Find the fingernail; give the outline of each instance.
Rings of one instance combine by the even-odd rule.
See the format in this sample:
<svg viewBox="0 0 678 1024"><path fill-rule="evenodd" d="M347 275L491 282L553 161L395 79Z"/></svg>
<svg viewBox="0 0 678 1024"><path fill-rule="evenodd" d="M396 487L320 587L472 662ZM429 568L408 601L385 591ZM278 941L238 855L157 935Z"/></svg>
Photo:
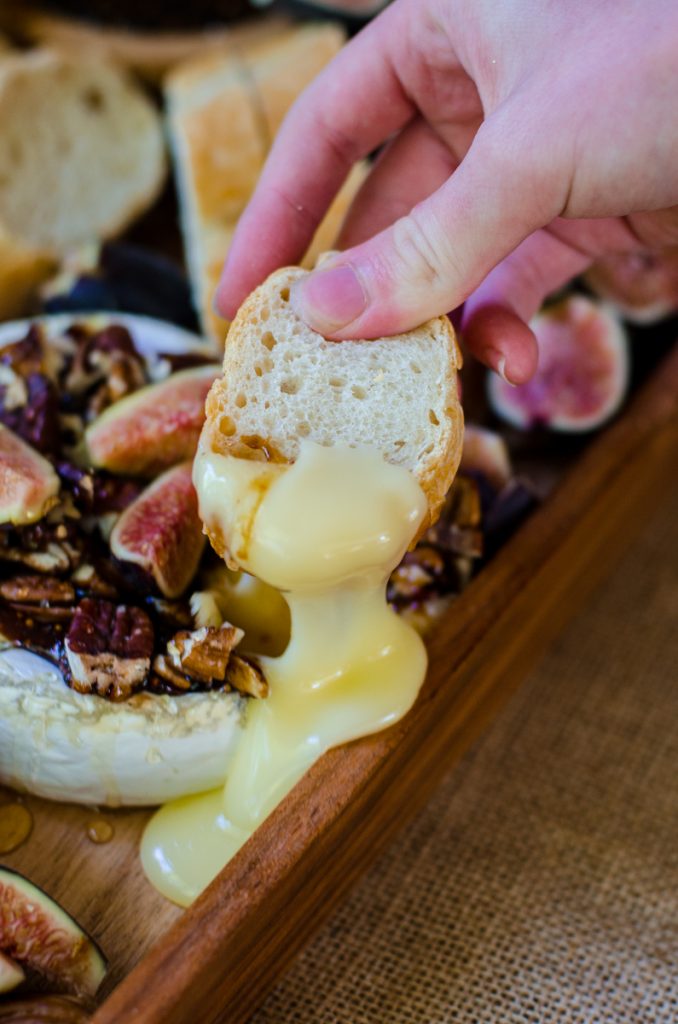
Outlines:
<svg viewBox="0 0 678 1024"><path fill-rule="evenodd" d="M491 366L499 375L505 383L512 387L516 386L514 382L509 379L506 373L506 357L503 353L496 349L490 349L487 353L487 360Z"/></svg>
<svg viewBox="0 0 678 1024"><path fill-rule="evenodd" d="M313 328L322 334L333 333L356 320L366 309L368 302L367 295L356 273L350 265L345 264L325 270L319 269L304 278L292 288L291 303L296 313Z"/></svg>

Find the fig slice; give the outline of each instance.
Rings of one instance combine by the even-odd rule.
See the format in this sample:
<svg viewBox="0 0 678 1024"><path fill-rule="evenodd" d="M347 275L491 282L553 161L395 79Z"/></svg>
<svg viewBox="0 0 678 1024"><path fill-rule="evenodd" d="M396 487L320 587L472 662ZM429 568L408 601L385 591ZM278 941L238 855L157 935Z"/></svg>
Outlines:
<svg viewBox="0 0 678 1024"><path fill-rule="evenodd" d="M25 980L25 974L21 967L7 956L0 952L0 994L8 992L15 988Z"/></svg>
<svg viewBox="0 0 678 1024"><path fill-rule="evenodd" d="M584 276L585 283L597 295L613 304L625 319L639 325L650 325L678 312L678 246L655 251L612 254L596 262Z"/></svg>
<svg viewBox="0 0 678 1024"><path fill-rule="evenodd" d="M464 429L463 448L459 469L461 473L481 474L496 491L500 491L508 482L513 475L507 443L502 436L494 431L467 422Z"/></svg>
<svg viewBox="0 0 678 1024"><path fill-rule="evenodd" d="M87 454L93 466L126 475L150 477L194 455L204 419L204 405L209 388L221 371L219 366L211 364L177 372L161 382L144 387L110 406L89 426L85 434Z"/></svg>
<svg viewBox="0 0 678 1024"><path fill-rule="evenodd" d="M39 520L54 503L60 487L59 478L50 463L38 452L7 427L0 423L0 523L27 524Z"/></svg>
<svg viewBox="0 0 678 1024"><path fill-rule="evenodd" d="M205 544L205 538L198 512L197 496L192 481L192 463L188 461L167 471L147 487L119 518L109 538L111 553L121 562L133 563L152 576L162 594L169 598L179 597L189 585L197 569Z"/></svg>
<svg viewBox="0 0 678 1024"><path fill-rule="evenodd" d="M80 996L94 996L106 972L106 962L98 946L58 904L42 890L15 871L2 867L0 871L0 949L12 959L31 968L61 990Z"/></svg>
<svg viewBox="0 0 678 1024"><path fill-rule="evenodd" d="M628 338L619 318L611 308L580 295L573 295L542 311L530 323L539 344L539 365L535 376L526 384L514 387L495 374L488 375L488 395L491 406L498 416L511 425L524 430L540 426L559 432L580 433L602 426L618 411L627 394L629 382L629 349Z"/></svg>

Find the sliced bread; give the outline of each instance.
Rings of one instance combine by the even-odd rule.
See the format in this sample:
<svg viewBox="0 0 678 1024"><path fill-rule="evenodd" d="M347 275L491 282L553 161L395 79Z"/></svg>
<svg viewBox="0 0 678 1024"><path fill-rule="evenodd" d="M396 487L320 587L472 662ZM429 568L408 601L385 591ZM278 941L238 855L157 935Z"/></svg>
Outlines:
<svg viewBox="0 0 678 1024"><path fill-rule="evenodd" d="M165 174L164 144L159 118L151 102L123 72L102 62L45 50L3 57L0 68L0 226L18 242L57 252L92 239L112 236L127 226L159 193Z"/></svg>
<svg viewBox="0 0 678 1024"><path fill-rule="evenodd" d="M265 22L256 34L237 36L228 52L207 54L178 66L166 79L169 135L173 153L186 255L196 307L205 333L222 345L228 325L213 309L213 298L223 264L238 219L252 193L272 140L286 112L296 97L334 55L343 43L343 32L333 24L280 26L273 33ZM364 164L354 170L328 212L312 246L313 256L332 245L344 214L365 175Z"/></svg>
<svg viewBox="0 0 678 1024"><path fill-rule="evenodd" d="M214 383L207 399L203 441L215 452L245 458L292 463L296 459L302 438L327 446L339 444L375 446L389 462L405 467L416 476L428 500L429 515L422 529L435 519L460 461L463 436L463 416L457 390L457 370L462 363L454 332L447 317L438 317L405 334L373 340L336 342L324 339L296 316L289 302L291 286L307 272L299 268L285 268L272 274L243 304L231 326L226 341L222 377Z"/></svg>

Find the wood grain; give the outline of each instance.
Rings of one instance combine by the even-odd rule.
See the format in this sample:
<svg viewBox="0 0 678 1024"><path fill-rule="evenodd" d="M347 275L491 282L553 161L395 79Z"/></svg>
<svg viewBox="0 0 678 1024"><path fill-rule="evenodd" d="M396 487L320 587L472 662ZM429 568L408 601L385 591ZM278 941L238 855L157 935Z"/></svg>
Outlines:
<svg viewBox="0 0 678 1024"><path fill-rule="evenodd" d="M623 417L588 449L554 494L473 583L440 626L430 645L430 671L418 702L407 717L391 729L328 753L313 767L191 909L178 919L146 958L123 981L96 1013L95 1024L142 1021L146 1024L181 1024L187 1020L245 1022L302 945L392 836L423 803L439 779L505 701L554 636L603 577L643 522L675 470L678 447L678 353L675 349ZM137 905L128 895L127 908L144 931L152 901L146 893Z"/></svg>

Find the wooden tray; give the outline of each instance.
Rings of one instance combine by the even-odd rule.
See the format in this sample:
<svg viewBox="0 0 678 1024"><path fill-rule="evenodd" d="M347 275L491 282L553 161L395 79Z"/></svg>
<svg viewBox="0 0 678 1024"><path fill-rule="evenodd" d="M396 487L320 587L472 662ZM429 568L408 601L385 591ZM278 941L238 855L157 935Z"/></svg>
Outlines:
<svg viewBox="0 0 678 1024"><path fill-rule="evenodd" d="M613 565L615 559L645 520L675 468L678 449L678 349L674 349L638 394L623 417L590 445L543 505L456 602L430 641L430 669L422 692L411 714L391 729L327 753L301 781L191 909L183 913L159 896L144 879L136 849L147 811L105 813L116 829L113 842L97 847L86 836L87 823L97 815L82 809L28 799L35 818L34 834L22 848L4 858L58 898L99 941L112 962L95 1024L175 1024L223 1020L235 1024L248 1018L300 948L394 834L424 802L439 780L499 709L560 628Z"/></svg>

